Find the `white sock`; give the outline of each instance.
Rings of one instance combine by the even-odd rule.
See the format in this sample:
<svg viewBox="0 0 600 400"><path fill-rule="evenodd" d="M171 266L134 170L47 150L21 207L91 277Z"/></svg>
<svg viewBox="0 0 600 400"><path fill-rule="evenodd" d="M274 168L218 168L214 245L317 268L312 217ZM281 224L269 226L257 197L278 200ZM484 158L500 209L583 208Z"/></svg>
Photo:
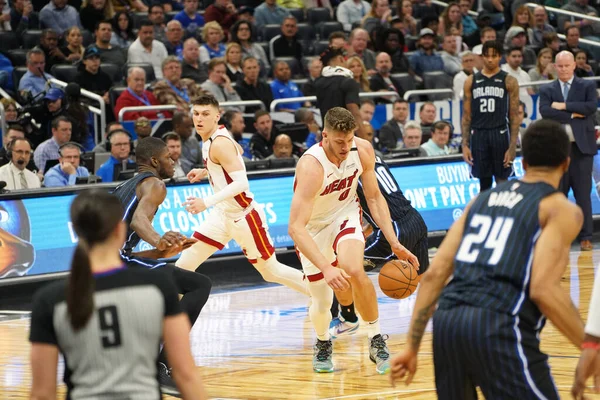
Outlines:
<svg viewBox="0 0 600 400"><path fill-rule="evenodd" d="M308 296L309 294L307 280L304 279L304 275L301 271L283 264L279 262L275 256L273 256L266 261L262 260L257 260L255 267L266 281L282 284L300 293Z"/></svg>
<svg viewBox="0 0 600 400"><path fill-rule="evenodd" d="M310 293L312 297L312 303L309 308L309 315L318 339L322 341L330 341L329 326L332 319L330 309L333 298L333 291L327 284L323 278L322 280L310 283L309 286Z"/></svg>
<svg viewBox="0 0 600 400"><path fill-rule="evenodd" d="M375 336L380 334L380 328L379 319L376 320L371 322L369 322L365 321L365 322L367 333L369 340L373 338Z"/></svg>

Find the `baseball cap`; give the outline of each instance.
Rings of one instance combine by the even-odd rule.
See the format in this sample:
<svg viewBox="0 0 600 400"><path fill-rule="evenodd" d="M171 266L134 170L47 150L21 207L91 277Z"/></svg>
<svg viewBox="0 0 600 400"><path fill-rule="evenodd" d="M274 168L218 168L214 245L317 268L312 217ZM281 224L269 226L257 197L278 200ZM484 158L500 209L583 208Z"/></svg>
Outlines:
<svg viewBox="0 0 600 400"><path fill-rule="evenodd" d="M87 59L93 57L100 57L100 52L97 47L93 46L91 46L86 49L83 56L83 59Z"/></svg>
<svg viewBox="0 0 600 400"><path fill-rule="evenodd" d="M44 97L44 99L49 100L53 102L64 97L64 94L62 90L57 88L50 88Z"/></svg>
<svg viewBox="0 0 600 400"><path fill-rule="evenodd" d="M419 38L421 38L428 35L433 36L435 36L434 32L430 29L428 28L424 28L420 30Z"/></svg>
<svg viewBox="0 0 600 400"><path fill-rule="evenodd" d="M320 59L323 64L323 66L327 66L330 60L336 57L340 56L344 56L344 52L343 49L328 47L327 49L320 54Z"/></svg>
<svg viewBox="0 0 600 400"><path fill-rule="evenodd" d="M520 34L526 34L525 29L519 26L513 26L507 31L506 36L506 43L510 42L513 38Z"/></svg>
<svg viewBox="0 0 600 400"><path fill-rule="evenodd" d="M247 6L243 6L238 9L237 14L240 15L247 13L248 13L251 15L255 14L254 13L254 8L252 7Z"/></svg>

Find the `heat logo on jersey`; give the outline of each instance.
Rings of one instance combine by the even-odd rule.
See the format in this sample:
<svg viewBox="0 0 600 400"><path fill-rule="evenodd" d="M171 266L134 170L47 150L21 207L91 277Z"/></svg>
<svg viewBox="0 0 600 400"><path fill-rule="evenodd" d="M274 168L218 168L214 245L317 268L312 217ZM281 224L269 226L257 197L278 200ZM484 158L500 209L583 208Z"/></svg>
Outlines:
<svg viewBox="0 0 600 400"><path fill-rule="evenodd" d="M348 189L340 195L339 200L345 200L348 196L351 187L354 180L357 176L358 172L358 169L355 169L353 175L348 177L336 180L329 184L319 196L324 196L329 194L333 192L341 191L345 189Z"/></svg>

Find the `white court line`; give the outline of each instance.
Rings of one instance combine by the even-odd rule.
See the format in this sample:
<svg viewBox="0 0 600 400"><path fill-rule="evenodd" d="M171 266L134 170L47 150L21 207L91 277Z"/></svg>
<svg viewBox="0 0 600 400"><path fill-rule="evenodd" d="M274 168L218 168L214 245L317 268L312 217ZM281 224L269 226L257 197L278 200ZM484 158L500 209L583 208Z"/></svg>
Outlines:
<svg viewBox="0 0 600 400"><path fill-rule="evenodd" d="M430 389L414 389L394 390L382 392L369 392L360 394L356 394L340 396L321 398L321 400L349 399L356 398L365 398L365 396L369 396L369 397L373 396L386 395L403 394L407 394L425 392L430 392L435 391L435 387Z"/></svg>

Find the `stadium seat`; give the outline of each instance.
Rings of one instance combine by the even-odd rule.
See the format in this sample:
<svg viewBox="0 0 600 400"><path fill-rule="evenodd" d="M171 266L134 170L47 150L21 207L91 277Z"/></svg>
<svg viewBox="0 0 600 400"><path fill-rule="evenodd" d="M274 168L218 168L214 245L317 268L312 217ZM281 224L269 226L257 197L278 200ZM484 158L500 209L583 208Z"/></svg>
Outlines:
<svg viewBox="0 0 600 400"><path fill-rule="evenodd" d="M84 30L81 31L83 41L82 43L85 48L95 42L94 36L93 36L92 32L88 31L84 29Z"/></svg>
<svg viewBox="0 0 600 400"><path fill-rule="evenodd" d="M323 7L318 7L314 8L307 9L307 22L313 26L315 26L322 22L327 22L332 20L331 18L330 9Z"/></svg>
<svg viewBox="0 0 600 400"><path fill-rule="evenodd" d="M261 46L267 57L268 59L269 57L270 52L269 49L269 43L267 42L255 42L260 46Z"/></svg>
<svg viewBox="0 0 600 400"><path fill-rule="evenodd" d="M328 40L330 34L337 31L343 31L343 25L339 22L335 21L332 21L328 22L324 22L320 23L317 27L321 40Z"/></svg>
<svg viewBox="0 0 600 400"><path fill-rule="evenodd" d="M23 44L23 48L28 49L30 49L40 44L40 39L42 32L41 30L28 30L23 32L22 37Z"/></svg>
<svg viewBox="0 0 600 400"><path fill-rule="evenodd" d="M404 92L411 90L415 90L416 88L415 82L414 78L409 74L407 73L395 73L391 75L391 76L399 81L400 81L402 88ZM416 99L412 99L413 101ZM409 101L411 100L410 98Z"/></svg>
<svg viewBox="0 0 600 400"><path fill-rule="evenodd" d="M305 18L304 9L287 9L287 10L291 15L295 17L298 23L301 23L305 21Z"/></svg>
<svg viewBox="0 0 600 400"><path fill-rule="evenodd" d="M126 90L127 90L127 87L123 86L113 86L109 91L110 104L112 109L114 109L117 100L120 95ZM115 115L116 119L117 118L119 116Z"/></svg>
<svg viewBox="0 0 600 400"><path fill-rule="evenodd" d="M102 63L100 66L101 70L109 75L114 84L119 84L122 82L123 76L121 69L118 65L111 63Z"/></svg>
<svg viewBox="0 0 600 400"><path fill-rule="evenodd" d="M281 29L280 25L276 24L268 24L263 27L261 34L262 41L268 42L274 37L281 34Z"/></svg>
<svg viewBox="0 0 600 400"><path fill-rule="evenodd" d="M274 71L275 67L275 66L278 62L283 61L287 63L290 69L292 78L293 77L299 77L297 76L303 77L304 75L301 67L297 59L292 57L279 57L274 60L273 59L272 66Z"/></svg>
<svg viewBox="0 0 600 400"><path fill-rule="evenodd" d="M146 73L146 82L147 84L152 82L156 80L154 72L154 69L152 65L148 63L129 63L123 66L123 76L127 78L127 73L130 67L139 67L143 69Z"/></svg>
<svg viewBox="0 0 600 400"><path fill-rule="evenodd" d="M10 32L0 32L0 51L5 52L7 52L12 49L16 49L19 47L19 43L17 35L13 32L8 31Z"/></svg>
<svg viewBox="0 0 600 400"><path fill-rule="evenodd" d="M23 49L11 49L13 50L8 50L6 55L11 61L14 67L22 66L26 66L27 60L27 51L29 50Z"/></svg>
<svg viewBox="0 0 600 400"><path fill-rule="evenodd" d="M74 82L77 74L77 67L73 65L65 64L58 64L51 67L51 74L57 79L64 82L68 83L70 82Z"/></svg>
<svg viewBox="0 0 600 400"><path fill-rule="evenodd" d="M321 53L328 49L329 45L329 44L328 40L320 40L322 41L315 42L313 47L311 48L313 49L312 54L314 54L314 56L320 56Z"/></svg>
<svg viewBox="0 0 600 400"><path fill-rule="evenodd" d="M13 80L15 88L17 88L21 79L25 74L28 70L26 66L22 66L18 67L13 68Z"/></svg>
<svg viewBox="0 0 600 400"><path fill-rule="evenodd" d="M141 23L146 20L148 20L148 12L137 12L133 13L130 13L133 19L135 29L139 29L141 27Z"/></svg>
<svg viewBox="0 0 600 400"><path fill-rule="evenodd" d="M453 81L452 77L445 73L440 71L436 71L434 72L427 72L423 74L424 88L427 89L452 89L453 85ZM443 94L427 94L428 98L432 101L439 100L451 99L454 93L445 93Z"/></svg>
<svg viewBox="0 0 600 400"><path fill-rule="evenodd" d="M305 42L311 42L315 40L316 38L315 32L312 26L306 23L299 23L298 26L298 31L297 36L298 34L299 39Z"/></svg>

